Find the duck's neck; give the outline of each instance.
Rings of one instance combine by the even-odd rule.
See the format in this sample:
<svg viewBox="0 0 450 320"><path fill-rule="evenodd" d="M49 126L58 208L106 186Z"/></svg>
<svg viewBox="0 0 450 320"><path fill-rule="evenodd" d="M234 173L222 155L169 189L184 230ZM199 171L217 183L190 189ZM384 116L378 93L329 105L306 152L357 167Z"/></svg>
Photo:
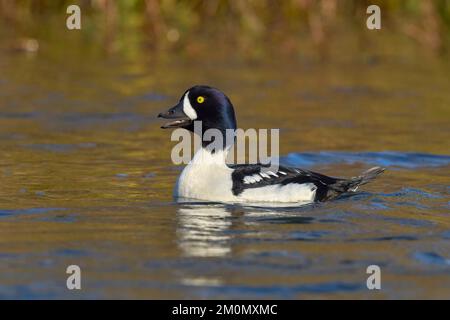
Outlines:
<svg viewBox="0 0 450 320"><path fill-rule="evenodd" d="M231 146L229 146L222 149L215 149L211 150L210 148L206 147L202 147L196 152L194 156L190 162L190 165L209 165L226 166L226 159L230 150Z"/></svg>
<svg viewBox="0 0 450 320"><path fill-rule="evenodd" d="M223 120L212 123L211 124L211 120L205 121L193 121L190 126L186 128L188 130L194 133L197 139L200 138L201 146L206 149L225 149L230 146L234 144L236 137L236 124L233 117L233 123L227 123Z"/></svg>

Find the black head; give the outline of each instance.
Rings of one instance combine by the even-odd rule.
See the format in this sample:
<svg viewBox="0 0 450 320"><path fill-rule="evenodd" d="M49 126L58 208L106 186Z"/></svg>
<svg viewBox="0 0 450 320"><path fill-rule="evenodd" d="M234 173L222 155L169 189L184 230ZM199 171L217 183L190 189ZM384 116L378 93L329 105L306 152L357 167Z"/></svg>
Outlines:
<svg viewBox="0 0 450 320"><path fill-rule="evenodd" d="M227 96L219 90L212 87L201 85L197 85L187 90L180 99L178 104L171 108L166 112L159 114L159 117L173 120L163 125L162 128L175 128L180 127L194 132L194 121L201 121L202 129L202 134L209 129L218 129L225 134L225 129L236 129L236 121L233 106Z"/></svg>

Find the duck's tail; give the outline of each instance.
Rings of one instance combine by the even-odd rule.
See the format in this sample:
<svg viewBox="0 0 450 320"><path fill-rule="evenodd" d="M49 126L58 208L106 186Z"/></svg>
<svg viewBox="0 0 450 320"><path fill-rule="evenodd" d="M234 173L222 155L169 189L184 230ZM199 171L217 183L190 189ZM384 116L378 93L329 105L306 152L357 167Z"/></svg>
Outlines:
<svg viewBox="0 0 450 320"><path fill-rule="evenodd" d="M330 187L336 191L342 193L350 191L351 192L355 192L359 186L366 184L374 179L383 172L385 171L385 168L379 167L374 167L364 172L360 175L349 179L344 179L338 181Z"/></svg>

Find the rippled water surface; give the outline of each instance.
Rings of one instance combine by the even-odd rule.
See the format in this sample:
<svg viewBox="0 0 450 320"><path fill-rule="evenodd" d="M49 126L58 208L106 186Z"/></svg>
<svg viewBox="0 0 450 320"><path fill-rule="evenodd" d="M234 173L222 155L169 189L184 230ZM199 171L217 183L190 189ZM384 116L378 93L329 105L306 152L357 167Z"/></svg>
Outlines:
<svg viewBox="0 0 450 320"><path fill-rule="evenodd" d="M30 55L2 50L0 57L0 298L384 298L450 298L450 143L450 83L448 62L419 63L396 57L383 57L369 63L363 59L344 59L328 64L308 60L288 63L271 60L254 62L175 58L171 59L98 57L67 52L59 54L44 48L38 54ZM331 202L295 208L265 208L203 203L184 205L173 203L172 188L181 168L172 164L170 133L160 129L156 114L176 101L185 89L196 83L207 83L223 89L234 102L240 127L280 128L282 162L338 176L352 176L374 165L386 166L385 174L358 194ZM82 290L77 292L66 290L66 266L77 264L82 268ZM371 291L366 288L366 267L373 264L381 266L383 290Z"/></svg>

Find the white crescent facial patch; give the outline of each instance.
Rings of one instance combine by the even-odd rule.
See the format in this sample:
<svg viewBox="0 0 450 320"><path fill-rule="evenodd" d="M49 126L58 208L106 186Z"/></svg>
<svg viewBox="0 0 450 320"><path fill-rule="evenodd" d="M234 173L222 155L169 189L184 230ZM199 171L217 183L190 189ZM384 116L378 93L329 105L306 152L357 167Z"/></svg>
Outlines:
<svg viewBox="0 0 450 320"><path fill-rule="evenodd" d="M193 107L192 106L189 99L189 92L187 92L184 97L183 102L183 112L192 120L193 120L197 119L197 114Z"/></svg>

